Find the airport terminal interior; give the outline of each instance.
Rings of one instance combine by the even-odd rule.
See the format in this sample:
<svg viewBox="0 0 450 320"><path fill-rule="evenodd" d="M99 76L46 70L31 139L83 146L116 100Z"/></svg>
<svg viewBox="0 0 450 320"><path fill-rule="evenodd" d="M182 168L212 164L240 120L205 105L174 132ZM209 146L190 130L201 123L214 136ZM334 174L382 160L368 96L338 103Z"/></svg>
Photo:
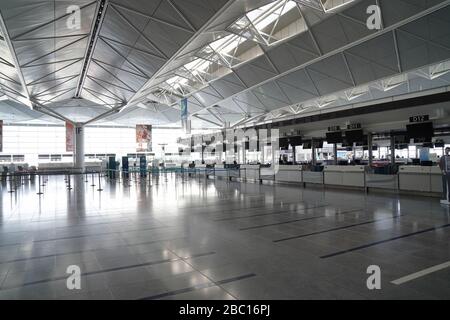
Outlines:
<svg viewBox="0 0 450 320"><path fill-rule="evenodd" d="M0 0L0 300L45 299L121 300L350 300L450 299L450 0Z"/></svg>

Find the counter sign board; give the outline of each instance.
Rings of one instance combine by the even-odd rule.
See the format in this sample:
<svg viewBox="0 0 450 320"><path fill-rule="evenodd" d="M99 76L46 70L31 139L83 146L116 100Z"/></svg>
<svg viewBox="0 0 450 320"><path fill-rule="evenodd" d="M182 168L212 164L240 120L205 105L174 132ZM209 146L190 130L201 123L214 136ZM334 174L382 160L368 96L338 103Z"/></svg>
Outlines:
<svg viewBox="0 0 450 320"><path fill-rule="evenodd" d="M332 126L328 127L328 131L330 132L334 132L339 131L341 130L340 126L336 125L334 126Z"/></svg>
<svg viewBox="0 0 450 320"><path fill-rule="evenodd" d="M361 129L362 127L360 123L356 123L352 124L348 124L347 126L347 130L352 130Z"/></svg>
<svg viewBox="0 0 450 320"><path fill-rule="evenodd" d="M429 115L419 115L417 116L413 116L409 118L409 122L412 123L418 123L425 122L429 121Z"/></svg>

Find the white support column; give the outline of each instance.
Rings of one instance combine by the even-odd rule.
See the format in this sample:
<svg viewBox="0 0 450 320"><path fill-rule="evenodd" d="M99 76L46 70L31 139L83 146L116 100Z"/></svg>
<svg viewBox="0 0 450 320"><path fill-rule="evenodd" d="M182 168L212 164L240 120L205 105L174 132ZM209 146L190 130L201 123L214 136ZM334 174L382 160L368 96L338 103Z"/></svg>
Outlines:
<svg viewBox="0 0 450 320"><path fill-rule="evenodd" d="M84 136L84 126L81 124L76 124L75 131L75 159L74 168L78 171L83 172L85 168Z"/></svg>

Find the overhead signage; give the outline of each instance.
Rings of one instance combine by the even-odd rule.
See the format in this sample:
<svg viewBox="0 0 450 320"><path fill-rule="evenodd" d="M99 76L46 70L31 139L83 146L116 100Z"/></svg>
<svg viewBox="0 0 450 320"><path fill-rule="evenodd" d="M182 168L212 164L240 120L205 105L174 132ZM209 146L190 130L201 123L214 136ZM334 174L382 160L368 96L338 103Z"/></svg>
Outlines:
<svg viewBox="0 0 450 320"><path fill-rule="evenodd" d="M416 115L418 116L413 116L409 118L409 122L412 123L420 123L429 121L429 115Z"/></svg>
<svg viewBox="0 0 450 320"><path fill-rule="evenodd" d="M189 99L185 98L181 100L181 119L182 121L186 121L188 118L188 100Z"/></svg>
<svg viewBox="0 0 450 320"><path fill-rule="evenodd" d="M337 126L332 126L328 127L328 131L330 132L339 131L341 130L340 126L336 125Z"/></svg>
<svg viewBox="0 0 450 320"><path fill-rule="evenodd" d="M352 124L348 124L347 126L347 130L353 130L360 129L362 128L360 123L356 123Z"/></svg>

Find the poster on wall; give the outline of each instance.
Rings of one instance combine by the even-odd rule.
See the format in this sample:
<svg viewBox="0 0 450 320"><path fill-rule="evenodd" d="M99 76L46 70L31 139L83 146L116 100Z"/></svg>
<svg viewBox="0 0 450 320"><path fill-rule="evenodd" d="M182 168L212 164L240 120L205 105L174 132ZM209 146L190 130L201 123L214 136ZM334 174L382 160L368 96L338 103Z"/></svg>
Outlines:
<svg viewBox="0 0 450 320"><path fill-rule="evenodd" d="M66 122L66 152L74 152L75 139L74 134L75 133L73 124L69 122Z"/></svg>
<svg viewBox="0 0 450 320"><path fill-rule="evenodd" d="M0 120L0 152L3 152L3 120Z"/></svg>
<svg viewBox="0 0 450 320"><path fill-rule="evenodd" d="M151 152L152 150L152 126L150 125L136 125L136 134L137 152Z"/></svg>

